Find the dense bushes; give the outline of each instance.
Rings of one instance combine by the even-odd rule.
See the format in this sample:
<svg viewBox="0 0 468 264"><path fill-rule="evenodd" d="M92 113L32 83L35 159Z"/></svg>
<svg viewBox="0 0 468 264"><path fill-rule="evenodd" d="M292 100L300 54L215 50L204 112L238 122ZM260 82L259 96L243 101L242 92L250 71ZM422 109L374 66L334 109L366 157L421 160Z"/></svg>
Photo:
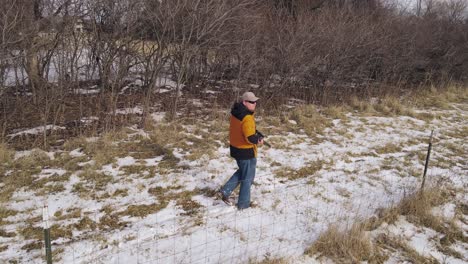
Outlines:
<svg viewBox="0 0 468 264"><path fill-rule="evenodd" d="M377 0L360 1L344 0L325 1L321 0L178 0L164 1L142 0L97 1L79 0L72 5L69 1L36 0L32 1L15 0L0 15L0 92L2 96L0 121L3 133L16 127L10 121L26 119L22 106L29 101L17 96L31 93L30 100L36 114L40 113L41 124L60 123L65 109L70 109L68 97L70 92L96 84L104 96L99 101L98 111L106 110L112 117L105 117L107 127L116 122L115 113L120 101L128 98L120 95L122 88L138 78L137 85L132 86L141 96L131 100L144 106L144 117L153 102L164 97L150 93L160 84L161 76L172 79L176 83L170 98L163 98L164 106L170 108L173 118L178 109L180 91L184 86L194 93L206 86L197 84L225 80L224 85L246 89L252 84L259 84L259 93L274 98L279 94L287 94L310 101L325 103L347 100L353 96L362 97L386 93L398 94L403 89L417 89L424 86L468 81L468 32L467 5L463 0L440 1L426 0L414 10L384 4ZM94 116L92 112L80 101L79 116Z"/></svg>

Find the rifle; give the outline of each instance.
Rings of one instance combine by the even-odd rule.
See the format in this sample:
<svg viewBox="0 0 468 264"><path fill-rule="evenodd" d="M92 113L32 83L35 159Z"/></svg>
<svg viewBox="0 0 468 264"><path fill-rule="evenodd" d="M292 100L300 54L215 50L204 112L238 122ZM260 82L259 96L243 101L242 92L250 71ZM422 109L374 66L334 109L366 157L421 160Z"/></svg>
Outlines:
<svg viewBox="0 0 468 264"><path fill-rule="evenodd" d="M259 137L259 139L264 139L265 137L260 131L256 130L256 132ZM271 147L271 145L265 141L262 143L266 145L266 146Z"/></svg>

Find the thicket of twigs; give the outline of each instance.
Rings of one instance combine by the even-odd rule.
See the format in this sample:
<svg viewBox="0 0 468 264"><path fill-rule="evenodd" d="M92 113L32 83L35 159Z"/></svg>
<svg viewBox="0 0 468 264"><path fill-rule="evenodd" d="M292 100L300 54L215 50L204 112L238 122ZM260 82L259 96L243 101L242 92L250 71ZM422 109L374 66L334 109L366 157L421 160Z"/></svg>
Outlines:
<svg viewBox="0 0 468 264"><path fill-rule="evenodd" d="M103 130L120 124L114 110L125 104L140 104L144 109L143 117L139 122L143 124L149 108L160 100L174 118L181 105L180 89L196 94L217 81L224 81L222 85L228 101L251 84L260 85L256 92L266 98L282 98L287 95L317 103L328 103L345 101L352 96L366 97L418 89L433 85L440 86L451 82L466 83L468 79L468 30L467 3L462 0L441 1L427 0L417 2L416 8L405 8L376 0L359 1L343 0L326 1L321 0L122 0L0 0L0 61L1 127L3 136L27 124L65 124L83 117L98 116ZM161 76L170 77L176 84L176 88L167 96L153 93ZM101 88L99 96L76 95L77 89L93 87ZM136 78L141 81L131 95L121 93L122 88Z"/></svg>

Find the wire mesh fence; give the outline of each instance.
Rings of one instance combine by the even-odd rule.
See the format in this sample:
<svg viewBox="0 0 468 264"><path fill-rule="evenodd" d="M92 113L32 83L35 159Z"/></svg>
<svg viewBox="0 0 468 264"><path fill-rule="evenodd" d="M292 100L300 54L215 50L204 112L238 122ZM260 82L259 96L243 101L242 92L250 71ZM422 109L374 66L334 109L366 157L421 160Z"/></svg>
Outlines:
<svg viewBox="0 0 468 264"><path fill-rule="evenodd" d="M370 185L358 187L344 192L330 183L329 188L324 190L305 183L298 183L286 187L274 186L269 193L261 193L254 187L252 191L254 200L258 203L257 207L241 210L213 199L214 205L202 208L196 217L184 217L175 211L158 219L158 214L149 217L148 223L137 223L133 226L119 230L112 230L103 235L101 231L91 231L81 236L56 240L52 246L55 253L54 262L61 263L253 263L268 259L300 256L311 243L333 223L349 227L353 222L368 218L379 208L391 207L405 196L417 191L420 184L419 179L402 181L395 176L389 175L381 178L381 184L386 185L387 189ZM45 263L44 250L33 250L25 254L2 260L13 263ZM99 219L99 211L94 218Z"/></svg>
<svg viewBox="0 0 468 264"><path fill-rule="evenodd" d="M256 201L257 206L242 210L225 204L211 195L201 195L204 206L197 207L193 214L189 214L169 202L167 207L131 223L113 228L90 228L80 232L74 231L70 237L55 238L52 231L52 249L54 262L59 263L256 263L267 259L286 258L303 255L305 250L332 224L346 227L375 215L377 210L394 206L407 196L417 192L421 185L421 177L404 177L398 173L381 173L365 177L343 172L322 175L311 182L312 176L286 183L270 182L268 188L260 188L267 183L260 181L252 186L252 199ZM13 257L0 257L0 263L44 263L46 258L43 246L40 242L30 249L25 248ZM106 213L102 208L81 213L96 223L101 222ZM426 185L434 185L443 175L430 169ZM366 162L355 161L354 166L358 174L365 173ZM15 227L1 229L6 233L17 233L18 223ZM154 196L158 199L168 194L162 189ZM122 218L115 221L126 220L129 216L120 216L116 214L108 217ZM51 226L60 219L56 215L50 217ZM35 228L41 224L41 220L36 218ZM265 177L260 173L257 178Z"/></svg>

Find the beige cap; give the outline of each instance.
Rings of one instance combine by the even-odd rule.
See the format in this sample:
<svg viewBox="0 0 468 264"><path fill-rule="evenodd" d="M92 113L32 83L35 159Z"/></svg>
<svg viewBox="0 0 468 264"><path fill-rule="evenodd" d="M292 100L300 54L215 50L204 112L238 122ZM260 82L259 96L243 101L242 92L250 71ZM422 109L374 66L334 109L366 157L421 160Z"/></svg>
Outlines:
<svg viewBox="0 0 468 264"><path fill-rule="evenodd" d="M241 96L242 101L250 101L254 102L260 99L253 94L255 93L249 92L245 92L242 96L242 98Z"/></svg>

